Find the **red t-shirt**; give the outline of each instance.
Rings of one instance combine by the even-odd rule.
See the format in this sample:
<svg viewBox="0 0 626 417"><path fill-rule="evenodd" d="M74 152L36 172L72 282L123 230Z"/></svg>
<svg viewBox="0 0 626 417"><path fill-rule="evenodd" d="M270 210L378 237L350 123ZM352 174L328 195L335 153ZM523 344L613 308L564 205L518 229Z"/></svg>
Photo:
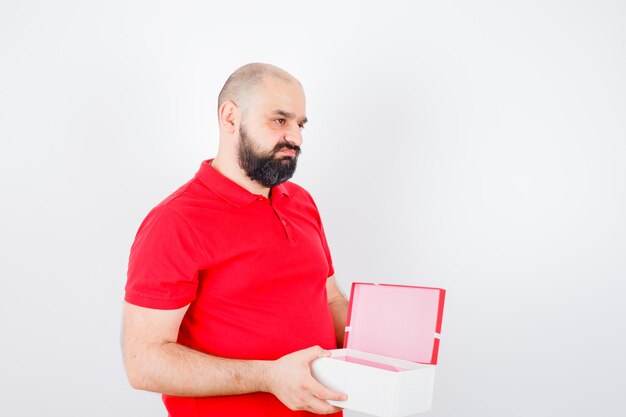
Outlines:
<svg viewBox="0 0 626 417"><path fill-rule="evenodd" d="M227 358L273 360L292 352L315 345L328 349L336 348L334 330L325 288L326 279L334 273L329 251L318 211L311 197L303 188L288 182L272 188L270 199L249 192L222 175L211 166L209 161L204 161L194 178L153 209L141 225L131 249L125 300L132 304L153 309L175 309L191 304L179 329L178 343L209 354ZM171 417L212 416L274 416L313 415L305 412L292 412L273 395L264 392L242 395L195 398L162 396Z"/></svg>

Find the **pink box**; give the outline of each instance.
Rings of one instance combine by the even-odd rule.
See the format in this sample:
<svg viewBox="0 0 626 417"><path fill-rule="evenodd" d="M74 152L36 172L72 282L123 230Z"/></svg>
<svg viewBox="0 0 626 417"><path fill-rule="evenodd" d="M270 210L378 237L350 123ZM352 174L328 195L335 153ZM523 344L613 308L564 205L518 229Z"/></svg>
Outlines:
<svg viewBox="0 0 626 417"><path fill-rule="evenodd" d="M348 395L348 400L344 402L330 402L336 406L385 417L401 417L429 410L431 406L445 295L445 290L437 288L384 284L352 283L349 312L344 341L344 349L333 350L331 358L322 358L314 361L311 366L313 376L324 385Z"/></svg>

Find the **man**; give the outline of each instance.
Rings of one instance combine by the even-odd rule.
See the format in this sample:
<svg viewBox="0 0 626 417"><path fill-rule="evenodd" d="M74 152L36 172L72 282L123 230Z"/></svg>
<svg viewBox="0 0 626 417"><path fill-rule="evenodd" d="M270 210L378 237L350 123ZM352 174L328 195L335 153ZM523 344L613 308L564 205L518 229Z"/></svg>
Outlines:
<svg viewBox="0 0 626 417"><path fill-rule="evenodd" d="M306 122L305 97L300 83L284 70L267 64L248 64L235 71L225 83L218 100L220 140L216 159L203 162L195 177L152 210L142 224L131 249L124 309L123 352L128 379L134 388L163 393L163 399L170 416L280 416L341 413L326 400L345 400L346 396L320 385L310 374L310 363L342 343L347 313L347 301L336 286L333 267L319 214L311 197L303 188L287 181L294 173L302 142L302 128Z"/></svg>

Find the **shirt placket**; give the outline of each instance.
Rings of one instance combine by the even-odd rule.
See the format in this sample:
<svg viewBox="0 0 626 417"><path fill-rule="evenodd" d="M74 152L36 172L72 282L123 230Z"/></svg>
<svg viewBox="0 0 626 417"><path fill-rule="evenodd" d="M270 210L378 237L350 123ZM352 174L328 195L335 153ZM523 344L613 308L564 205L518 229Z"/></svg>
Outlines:
<svg viewBox="0 0 626 417"><path fill-rule="evenodd" d="M290 221L283 215L278 211L272 202L268 199L262 196L256 198L263 201L269 205L273 211L276 217L280 223L287 238L289 242L293 243L294 242L292 229Z"/></svg>
<svg viewBox="0 0 626 417"><path fill-rule="evenodd" d="M283 229L287 238L290 242L294 242L292 230L290 222L287 218L278 211L276 209L272 204L271 206L275 214L280 222Z"/></svg>

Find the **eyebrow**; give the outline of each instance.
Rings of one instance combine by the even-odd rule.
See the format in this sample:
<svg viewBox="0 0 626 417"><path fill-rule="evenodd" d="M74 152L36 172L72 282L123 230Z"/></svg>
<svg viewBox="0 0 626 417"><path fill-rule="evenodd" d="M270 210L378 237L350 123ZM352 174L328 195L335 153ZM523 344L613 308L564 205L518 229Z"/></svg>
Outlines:
<svg viewBox="0 0 626 417"><path fill-rule="evenodd" d="M295 118L295 114L282 110L278 109L273 112L276 114L278 114L288 119L293 119ZM308 122L308 118L305 117L299 122L304 125L305 124Z"/></svg>

